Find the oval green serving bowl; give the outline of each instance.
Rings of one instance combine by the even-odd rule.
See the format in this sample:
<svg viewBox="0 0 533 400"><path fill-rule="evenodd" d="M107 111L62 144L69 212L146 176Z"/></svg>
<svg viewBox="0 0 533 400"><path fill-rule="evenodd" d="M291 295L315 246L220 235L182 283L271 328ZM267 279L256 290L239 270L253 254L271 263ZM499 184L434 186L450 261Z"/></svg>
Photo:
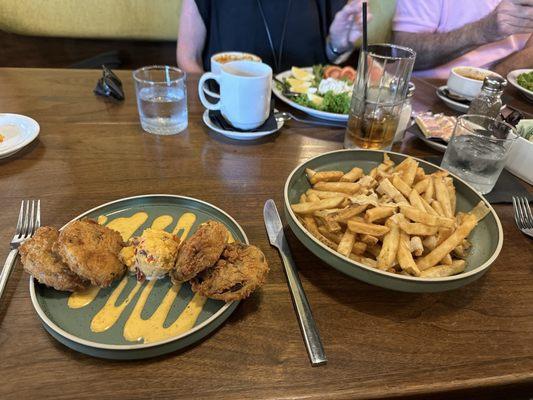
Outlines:
<svg viewBox="0 0 533 400"><path fill-rule="evenodd" d="M75 350L92 356L111 359L138 359L157 356L178 350L197 342L215 330L232 314L239 302L227 302L208 299L197 318L194 326L183 333L155 342L132 342L125 339L123 333L126 322L147 285L146 281L123 310L118 319L106 331L96 332L91 331L91 321L102 308L120 281L115 281L109 288L101 289L95 299L87 305L74 309L68 307L68 300L70 293L58 291L47 287L30 278L30 294L33 305L46 330L58 341ZM190 232L194 232L200 224L210 219L218 220L226 226L236 241L248 243L246 235L238 223L229 215L222 210L210 204L197 199L174 195L162 195L154 194L120 199L94 208L76 217L72 221L86 217L96 219L101 216L105 217L108 223L118 218L128 218L137 213L146 213L147 217L133 234L140 235L144 229L149 228L156 218L163 215L171 217L172 221L166 229L171 230L185 213L193 213L196 217ZM169 278L165 277L156 281L142 310L141 318L148 319L159 306L172 285ZM194 295L188 283L182 285L167 315L164 326L170 325L180 315ZM127 294L131 292L136 284L135 275L126 276L127 283L117 300L117 305L124 302Z"/></svg>
<svg viewBox="0 0 533 400"><path fill-rule="evenodd" d="M284 189L284 206L286 218L291 229L304 246L323 261L344 274L370 284L389 289L406 292L440 292L459 288L476 280L484 274L499 255L503 242L503 233L500 221L495 211L485 198L464 181L451 173L456 188L457 204L457 211L469 212L479 201L483 201L491 211L476 227L468 237L472 244L468 258L465 272L454 276L430 279L406 276L383 271L360 264L334 251L312 236L298 220L290 205L299 202L299 196L311 187L304 172L307 167L318 171L333 170L349 171L352 167L360 167L367 173L382 162L384 151L372 150L340 150L323 154L310 159L294 169L287 179ZM412 156L427 173L432 173L442 168ZM397 164L409 156L400 153L386 152L393 161Z"/></svg>

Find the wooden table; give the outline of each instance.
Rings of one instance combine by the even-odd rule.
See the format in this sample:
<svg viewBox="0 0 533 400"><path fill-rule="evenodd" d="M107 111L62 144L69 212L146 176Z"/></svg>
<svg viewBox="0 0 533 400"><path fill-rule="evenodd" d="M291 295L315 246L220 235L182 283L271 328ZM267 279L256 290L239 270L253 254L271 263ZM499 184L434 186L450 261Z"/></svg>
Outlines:
<svg viewBox="0 0 533 400"><path fill-rule="evenodd" d="M315 399L409 397L456 398L500 397L505 393L533 392L533 243L516 229L510 205L495 205L503 225L505 240L501 255L484 277L463 289L437 294L406 294L385 290L351 279L318 260L289 233L289 241L324 342L329 364L313 369L307 357L289 295L278 253L268 243L262 217L263 203L271 197L281 206L283 185L292 168L310 157L342 147L343 129L320 129L291 122L277 135L252 143L230 141L209 131L201 121L202 108L196 96L197 76L189 77L189 129L173 137L159 137L143 133L139 125L130 71L119 73L125 84L126 102L116 104L93 96L92 89L101 72L72 70L0 69L0 111L26 114L41 123L40 139L13 157L0 161L0 259L5 259L21 199L41 198L44 224L59 226L84 210L121 197L152 193L167 193L191 196L213 203L230 213L244 228L252 242L260 246L269 259L272 271L267 286L242 303L226 323L206 340L183 351L144 361L116 362L93 358L65 348L44 331L30 302L27 276L18 265L10 280L6 296L0 307L0 399L47 398L65 399L226 398L311 398ZM434 95L435 84L418 80L414 107L446 110ZM409 135L401 150L416 155L433 154L417 139ZM531 113L533 107L515 96L514 104Z"/></svg>

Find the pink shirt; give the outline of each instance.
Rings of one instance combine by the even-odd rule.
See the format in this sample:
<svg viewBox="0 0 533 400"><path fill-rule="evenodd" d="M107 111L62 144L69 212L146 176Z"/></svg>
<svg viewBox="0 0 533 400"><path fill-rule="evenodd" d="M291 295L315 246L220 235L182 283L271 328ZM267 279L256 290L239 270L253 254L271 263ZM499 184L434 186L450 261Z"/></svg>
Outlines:
<svg viewBox="0 0 533 400"><path fill-rule="evenodd" d="M443 33L457 29L467 24L481 19L494 10L501 0L398 0L396 11L393 21L393 31ZM496 42L486 44L433 69L414 71L413 76L444 79L448 77L451 68L461 65L482 67L490 69L496 62L519 50L523 49L529 37L529 34L517 34Z"/></svg>

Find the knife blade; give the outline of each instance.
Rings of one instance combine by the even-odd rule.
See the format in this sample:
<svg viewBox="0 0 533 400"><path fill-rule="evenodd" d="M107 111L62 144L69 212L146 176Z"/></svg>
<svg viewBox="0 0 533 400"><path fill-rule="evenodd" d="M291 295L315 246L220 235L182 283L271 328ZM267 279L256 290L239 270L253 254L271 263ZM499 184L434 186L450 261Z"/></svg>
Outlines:
<svg viewBox="0 0 533 400"><path fill-rule="evenodd" d="M279 250L283 263L291 296L301 330L310 360L313 366L323 365L327 362L322 342L306 296L288 246L284 233L282 223L274 201L270 199L266 201L263 212L265 224L270 243Z"/></svg>

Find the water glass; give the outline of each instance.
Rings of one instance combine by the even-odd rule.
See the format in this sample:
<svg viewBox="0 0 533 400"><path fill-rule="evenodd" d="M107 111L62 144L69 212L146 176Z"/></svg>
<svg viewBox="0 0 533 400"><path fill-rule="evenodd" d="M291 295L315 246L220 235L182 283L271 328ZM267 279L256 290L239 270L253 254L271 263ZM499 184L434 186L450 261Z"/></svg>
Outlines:
<svg viewBox="0 0 533 400"><path fill-rule="evenodd" d="M506 162L510 149L517 137L516 129L507 123L490 117L479 115L464 115L457 118L453 134L449 142L442 162L441 167L460 177L472 186L482 194L487 194L492 190Z"/></svg>
<svg viewBox="0 0 533 400"><path fill-rule="evenodd" d="M147 132L159 135L170 135L179 133L188 127L187 95L186 86L186 74L178 68L169 66L147 66L134 71L133 76L135 83L137 102L141 125L143 129Z"/></svg>
<svg viewBox="0 0 533 400"><path fill-rule="evenodd" d="M407 93L416 54L412 49L390 44L369 45L367 51L360 51L357 78L353 92L344 144L344 148L383 149L388 149L391 145L400 120L400 116Z"/></svg>

